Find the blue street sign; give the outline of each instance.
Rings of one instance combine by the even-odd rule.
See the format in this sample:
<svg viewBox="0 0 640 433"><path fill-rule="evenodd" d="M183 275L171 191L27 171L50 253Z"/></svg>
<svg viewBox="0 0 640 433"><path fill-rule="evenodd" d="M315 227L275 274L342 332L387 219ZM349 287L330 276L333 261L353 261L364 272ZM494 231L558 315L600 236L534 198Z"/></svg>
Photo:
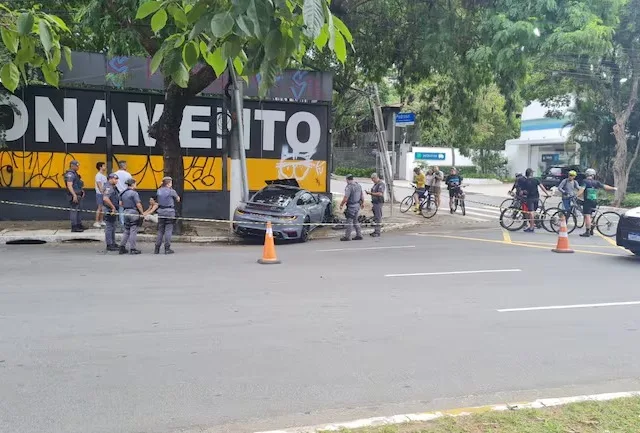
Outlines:
<svg viewBox="0 0 640 433"><path fill-rule="evenodd" d="M558 163L560 159L560 154L542 154L542 162L545 162Z"/></svg>
<svg viewBox="0 0 640 433"><path fill-rule="evenodd" d="M415 124L415 113L409 112L405 113L398 113L396 116L396 126L401 127L413 125Z"/></svg>
<svg viewBox="0 0 640 433"><path fill-rule="evenodd" d="M444 161L446 157L446 153L430 152L416 152L414 156L416 161L417 160L431 160Z"/></svg>

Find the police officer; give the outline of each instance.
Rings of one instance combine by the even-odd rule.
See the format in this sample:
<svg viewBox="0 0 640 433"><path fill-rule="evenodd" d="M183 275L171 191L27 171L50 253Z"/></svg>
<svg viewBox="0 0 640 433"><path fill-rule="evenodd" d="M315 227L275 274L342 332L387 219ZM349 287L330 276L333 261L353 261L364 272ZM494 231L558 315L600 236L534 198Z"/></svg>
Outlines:
<svg viewBox="0 0 640 433"><path fill-rule="evenodd" d="M82 224L81 217L81 204L85 194L83 189L84 183L78 173L79 167L79 163L76 159L70 162L69 169L64 174L65 185L71 208L70 210L71 232L83 232L85 229Z"/></svg>
<svg viewBox="0 0 640 433"><path fill-rule="evenodd" d="M180 202L180 198L177 193L172 187L172 178L167 176L163 178L161 187L157 190L157 194L155 199L157 203L158 224L157 229L157 237L155 245L154 254L159 254L161 246L164 238L164 248L165 254L172 254L175 252L170 248L175 220L175 202Z"/></svg>
<svg viewBox="0 0 640 433"><path fill-rule="evenodd" d="M352 240L362 240L361 228L358 220L359 212L364 206L364 196L362 188L359 184L354 181L353 175L346 176L347 184L344 197L340 205L341 211L346 204L347 209L345 213L346 217L346 227L345 236L340 239L342 241L351 241L351 237L352 229L355 227L356 235Z"/></svg>
<svg viewBox="0 0 640 433"><path fill-rule="evenodd" d="M123 235L119 250L119 254L126 254L128 253L136 255L142 253L136 247L138 228L143 221L144 210L142 206L140 197L136 189L136 183L135 179L131 178L126 181L127 188L120 196L120 205L123 209L124 213L124 228ZM128 242L130 246L130 250L125 249Z"/></svg>
<svg viewBox="0 0 640 433"><path fill-rule="evenodd" d="M372 206L375 224L374 231L371 235L373 237L379 237L381 233L381 226L383 211L385 189L385 185L376 172L371 175L371 179L373 182L373 186L371 190L366 193L372 196Z"/></svg>
<svg viewBox="0 0 640 433"><path fill-rule="evenodd" d="M108 181L104 187L103 194L103 209L105 225L105 238L107 249L107 251L119 251L115 236L116 228L116 224L118 217L118 209L120 201L120 195L117 188L118 178L117 174L111 173L108 177Z"/></svg>

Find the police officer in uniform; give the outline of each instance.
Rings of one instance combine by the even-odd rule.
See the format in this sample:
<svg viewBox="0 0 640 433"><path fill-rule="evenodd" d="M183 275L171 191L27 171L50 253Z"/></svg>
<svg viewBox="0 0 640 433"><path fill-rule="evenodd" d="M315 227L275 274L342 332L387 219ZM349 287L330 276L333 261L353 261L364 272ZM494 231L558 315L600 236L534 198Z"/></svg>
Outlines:
<svg viewBox="0 0 640 433"><path fill-rule="evenodd" d="M164 239L164 250L165 254L172 254L175 252L170 248L175 220L175 203L180 202L180 198L177 193L172 187L172 178L167 176L163 178L161 187L157 190L157 194L155 198L157 205L158 224L157 229L157 237L155 245L154 254L159 254ZM153 213L150 209L147 213Z"/></svg>
<svg viewBox="0 0 640 433"><path fill-rule="evenodd" d="M79 161L74 160L70 162L69 169L64 174L65 185L71 208L70 210L71 232L83 232L85 229L82 224L81 217L81 204L85 194L83 189L84 183L78 173L79 167Z"/></svg>
<svg viewBox="0 0 640 433"><path fill-rule="evenodd" d="M136 255L142 253L136 247L138 228L143 222L144 211L139 194L135 189L136 185L135 179L131 178L126 181L127 188L120 196L120 204L124 212L124 228L123 235L119 250L119 254L126 254L128 253ZM128 242L130 246L130 250L125 249Z"/></svg>
<svg viewBox="0 0 640 433"><path fill-rule="evenodd" d="M372 208L375 222L374 231L371 235L373 237L379 237L381 233L381 225L383 213L383 209L385 189L385 185L376 172L371 175L371 179L373 182L373 186L371 190L366 193L372 196Z"/></svg>
<svg viewBox="0 0 640 433"><path fill-rule="evenodd" d="M116 242L115 234L116 230L116 223L118 219L118 209L120 201L120 196L117 187L118 177L115 173L111 173L108 177L108 181L104 187L103 196L103 209L105 225L105 238L107 249L107 251L119 251L119 247Z"/></svg>
<svg viewBox="0 0 640 433"><path fill-rule="evenodd" d="M362 188L359 184L354 181L353 175L346 176L347 184L344 197L340 205L341 211L346 204L347 209L345 213L346 217L346 225L345 236L339 239L342 241L352 241L351 237L352 229L355 227L356 235L352 240L362 240L361 228L358 220L359 212L364 206L364 196Z"/></svg>

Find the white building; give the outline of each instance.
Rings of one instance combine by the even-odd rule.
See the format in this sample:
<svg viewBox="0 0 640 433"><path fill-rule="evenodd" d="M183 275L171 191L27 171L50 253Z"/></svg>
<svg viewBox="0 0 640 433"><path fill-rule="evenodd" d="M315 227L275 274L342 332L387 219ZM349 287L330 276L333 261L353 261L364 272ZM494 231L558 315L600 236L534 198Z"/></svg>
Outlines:
<svg viewBox="0 0 640 433"><path fill-rule="evenodd" d="M524 109L521 120L521 136L517 139L513 139L505 141L505 155L508 160L508 169L511 176L519 172L523 173L528 168L534 169L535 175L539 175L550 166L562 164L579 164L579 150L578 145L568 141L569 133L571 129L567 124L569 120L567 113L569 106L544 107L540 102L534 101ZM546 117L546 113L551 109L557 110L565 116L562 118L554 118Z"/></svg>

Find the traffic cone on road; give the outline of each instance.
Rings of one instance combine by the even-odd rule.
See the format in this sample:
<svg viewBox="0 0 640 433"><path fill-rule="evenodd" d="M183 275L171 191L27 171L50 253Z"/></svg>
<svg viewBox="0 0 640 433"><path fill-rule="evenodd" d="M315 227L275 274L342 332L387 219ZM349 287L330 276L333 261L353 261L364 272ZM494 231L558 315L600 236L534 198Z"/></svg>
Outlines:
<svg viewBox="0 0 640 433"><path fill-rule="evenodd" d="M565 215L561 215L560 224L560 229L558 233L558 237L557 244L556 248L551 251L559 253L574 253L573 249L570 249L568 236L568 232Z"/></svg>
<svg viewBox="0 0 640 433"><path fill-rule="evenodd" d="M273 233L271 222L267 222L266 228L265 239L262 258L258 260L258 263L263 264L281 264L280 260L277 259L274 242Z"/></svg>

